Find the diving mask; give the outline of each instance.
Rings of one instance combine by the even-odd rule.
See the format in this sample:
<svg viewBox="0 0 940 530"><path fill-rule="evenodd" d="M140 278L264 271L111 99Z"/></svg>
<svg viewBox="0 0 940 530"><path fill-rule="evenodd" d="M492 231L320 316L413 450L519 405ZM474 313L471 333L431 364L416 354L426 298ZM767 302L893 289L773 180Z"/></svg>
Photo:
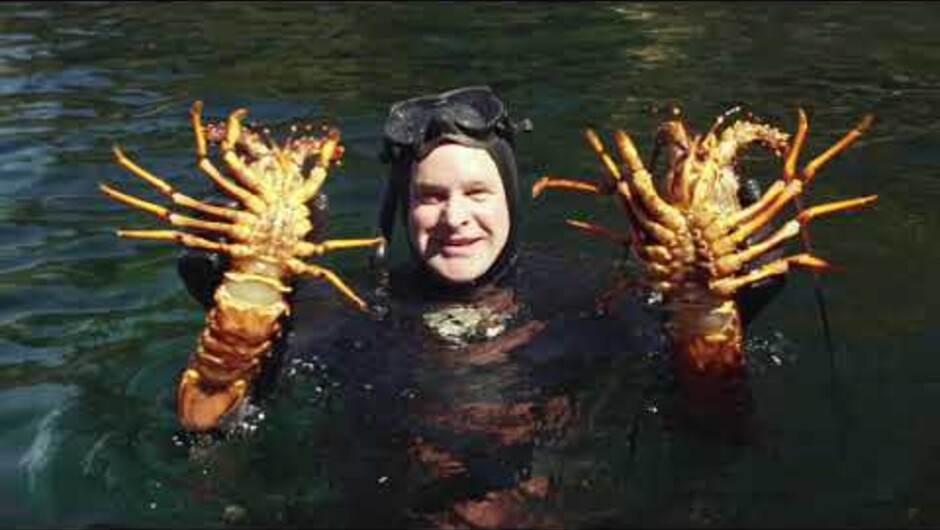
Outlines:
<svg viewBox="0 0 940 530"><path fill-rule="evenodd" d="M526 120L519 124L511 123L503 103L488 86L474 86L460 88L439 94L408 99L393 104L389 112L384 131L385 137L385 148L383 159L387 162L405 157L420 161L442 142L451 141L475 147L483 147L491 141L494 135L502 137L511 143L516 128L531 129L531 123Z"/></svg>

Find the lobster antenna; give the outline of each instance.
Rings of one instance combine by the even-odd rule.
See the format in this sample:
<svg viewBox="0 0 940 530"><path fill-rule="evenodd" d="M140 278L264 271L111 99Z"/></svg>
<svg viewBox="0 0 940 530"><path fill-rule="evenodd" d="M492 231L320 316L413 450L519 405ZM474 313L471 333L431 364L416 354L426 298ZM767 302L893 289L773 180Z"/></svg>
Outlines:
<svg viewBox="0 0 940 530"><path fill-rule="evenodd" d="M835 362L835 351L822 283L819 271L811 269L813 284L814 295L827 353L829 376L830 402L833 409L833 413L842 420L842 428L838 429L839 435L839 447L844 450L845 442L845 424L847 412L840 397L839 384ZM800 239L805 252L812 254L810 237L807 225L802 225L800 231ZM798 215L805 211L801 196L796 196L794 202L794 207Z"/></svg>
<svg viewBox="0 0 940 530"><path fill-rule="evenodd" d="M709 135L716 134L718 129L727 119L733 115L742 111L743 107L742 105L735 105L730 108L726 110L720 115L716 118L713 124L703 138L707 138Z"/></svg>
<svg viewBox="0 0 940 530"><path fill-rule="evenodd" d="M813 279L814 295L826 347L829 367L829 386L831 394L831 404L842 412L841 417L845 420L846 411L841 406L838 390L838 381L835 363L835 351L828 314L826 307L826 302L819 272L811 269ZM800 231L800 240L805 252L812 254L812 248L808 225L803 225ZM805 208L801 195L797 195L794 199L793 206L799 216ZM845 441L845 428L840 431L840 447L844 447Z"/></svg>
<svg viewBox="0 0 940 530"><path fill-rule="evenodd" d="M813 278L814 290L817 308L823 332L825 342L828 354L830 375L830 382L834 381L835 374L834 347L824 294L821 283L819 272L815 270L811 270ZM804 252L812 254L812 248L808 225L801 226L800 235L802 245ZM802 214L805 208L801 196L794 197L794 204L797 214Z"/></svg>
<svg viewBox="0 0 940 530"><path fill-rule="evenodd" d="M828 354L830 373L830 385L835 381L835 353L825 300L821 284L821 279L816 271L811 271L813 276L814 296ZM808 128L808 122L806 114L802 108L798 106L798 125L794 141L787 154L784 169L784 180L788 181L796 177L799 154L803 146ZM802 225L799 232L802 249L808 254L812 254L812 248L808 226ZM800 193L794 197L793 206L798 216L803 214L805 207Z"/></svg>

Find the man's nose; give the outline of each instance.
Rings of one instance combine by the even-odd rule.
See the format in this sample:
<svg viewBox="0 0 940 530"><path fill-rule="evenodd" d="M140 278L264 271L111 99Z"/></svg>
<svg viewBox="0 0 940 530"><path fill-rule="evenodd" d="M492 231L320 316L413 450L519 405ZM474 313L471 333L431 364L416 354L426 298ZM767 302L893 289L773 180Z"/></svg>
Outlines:
<svg viewBox="0 0 940 530"><path fill-rule="evenodd" d="M447 225L454 227L456 227L466 223L470 217L470 213L469 206L463 198L455 197L447 201L446 208L444 214L444 220Z"/></svg>

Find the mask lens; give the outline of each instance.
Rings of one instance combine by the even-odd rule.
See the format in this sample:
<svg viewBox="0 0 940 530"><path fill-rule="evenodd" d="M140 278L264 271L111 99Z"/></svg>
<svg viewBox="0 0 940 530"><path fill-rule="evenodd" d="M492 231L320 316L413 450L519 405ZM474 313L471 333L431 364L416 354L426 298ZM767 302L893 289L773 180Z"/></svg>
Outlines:
<svg viewBox="0 0 940 530"><path fill-rule="evenodd" d="M476 114L483 123L477 127L480 131L492 129L500 118L504 116L505 112L503 104L488 87L470 87L468 88L460 89L447 93L443 96L457 106L463 105L474 110Z"/></svg>
<svg viewBox="0 0 940 530"><path fill-rule="evenodd" d="M413 145L422 135L427 120L428 106L410 100L394 105L391 110L385 126L385 134L387 138L395 143L403 145Z"/></svg>
<svg viewBox="0 0 940 530"><path fill-rule="evenodd" d="M462 104L454 106L451 110L449 117L458 129L474 136L479 136L486 133L490 129L490 125L480 113L472 107Z"/></svg>

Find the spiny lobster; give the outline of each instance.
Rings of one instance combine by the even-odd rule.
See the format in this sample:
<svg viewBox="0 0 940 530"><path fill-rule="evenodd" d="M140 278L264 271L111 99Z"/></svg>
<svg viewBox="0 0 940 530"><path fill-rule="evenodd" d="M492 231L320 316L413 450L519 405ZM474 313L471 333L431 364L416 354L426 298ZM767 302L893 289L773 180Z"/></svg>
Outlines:
<svg viewBox="0 0 940 530"><path fill-rule="evenodd" d="M788 203L799 203L804 190L824 164L853 143L870 125L873 117L867 116L835 144L799 170L796 165L808 131L806 113L800 108L798 127L791 144L789 135L771 126L744 119L722 128L729 114L722 114L704 135L693 135L676 112L659 127L650 167L654 167L657 156L664 148L666 156L665 171L658 183L644 165L631 138L621 129L613 134L623 165L618 165L607 152L596 132L586 129L586 139L603 164L609 179L602 183L543 175L532 187L533 198L546 189L555 188L616 195L628 218L629 233L581 221L567 220L568 224L595 236L610 239L629 247L641 271L639 282L661 295L665 313L664 330L681 381L742 373L745 362L742 352L743 335L741 320L733 295L740 289L771 276L786 274L792 265L820 271L831 267L827 262L808 251L776 259L748 271L748 267L773 248L800 234L809 220L833 212L860 207L876 201L876 195L832 202L807 208L757 243L750 240ZM781 156L786 155L782 176L771 184L757 201L742 209L737 193L740 182L735 163L744 148L753 143L761 144ZM626 279L600 297L605 304L627 289L632 283Z"/></svg>
<svg viewBox="0 0 940 530"><path fill-rule="evenodd" d="M102 183L99 188L105 195L127 205L153 214L175 227L194 230L118 230L119 237L169 241L231 256L231 264L213 298L215 305L207 313L205 327L179 381L177 393L177 414L182 427L195 431L211 430L242 403L281 329L280 319L291 311L284 296L292 290L287 284L296 276L309 275L327 280L361 311L367 306L332 270L301 260L337 249L380 245L383 238L325 240L317 244L306 240L313 230L307 203L318 195L331 163L338 161L343 153L338 130L329 128L321 137L313 134L287 138L281 146L241 123L248 110L239 108L230 114L224 126L202 126L202 102L195 101L189 113L195 136L197 165L223 191L241 206L225 207L194 199L133 162L117 145L112 149L117 163L151 185L177 205L199 212L203 218L185 216ZM224 176L208 157L209 139L221 139L220 154L234 179Z"/></svg>

